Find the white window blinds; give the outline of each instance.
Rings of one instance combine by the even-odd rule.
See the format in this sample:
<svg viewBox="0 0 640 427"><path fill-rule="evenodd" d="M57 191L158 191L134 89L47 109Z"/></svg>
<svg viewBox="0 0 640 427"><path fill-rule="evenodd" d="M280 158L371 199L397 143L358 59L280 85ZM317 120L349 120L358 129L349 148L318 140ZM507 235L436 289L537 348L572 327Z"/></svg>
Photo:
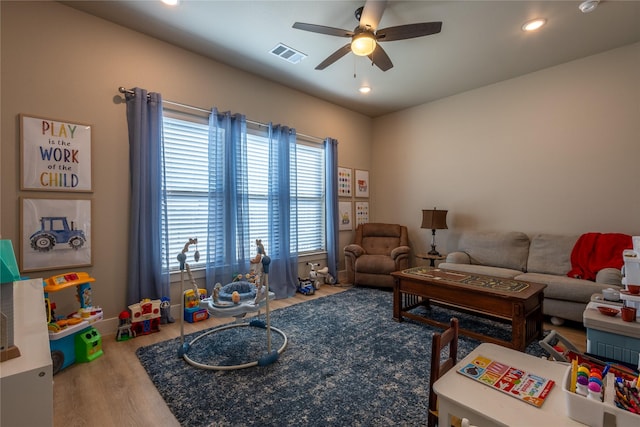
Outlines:
<svg viewBox="0 0 640 427"><path fill-rule="evenodd" d="M165 175L167 190L167 214L165 220L168 227L170 270L180 268L176 258L189 238L197 237L201 257L199 263L189 262L192 268L204 267L206 251L208 192L208 125L206 119L184 115L178 115L165 111L163 129L163 136L165 155ZM320 252L325 250L325 174L323 145L298 139L296 173L298 182L296 195L298 210L297 221L299 255L308 252ZM246 254L254 251L255 239L261 239L268 248L268 217L267 213L268 183L268 142L265 136L255 129L248 129L248 139L249 211L250 240L244 242ZM283 219L273 218L275 222Z"/></svg>

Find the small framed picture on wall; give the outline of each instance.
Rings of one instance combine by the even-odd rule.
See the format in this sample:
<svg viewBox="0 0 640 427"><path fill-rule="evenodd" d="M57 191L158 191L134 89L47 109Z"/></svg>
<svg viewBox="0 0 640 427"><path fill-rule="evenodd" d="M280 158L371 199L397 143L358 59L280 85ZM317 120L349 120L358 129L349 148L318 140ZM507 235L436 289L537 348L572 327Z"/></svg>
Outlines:
<svg viewBox="0 0 640 427"><path fill-rule="evenodd" d="M353 179L352 174L352 168L338 167L338 197L352 197L352 183Z"/></svg>
<svg viewBox="0 0 640 427"><path fill-rule="evenodd" d="M369 201L356 201L355 204L355 223L356 227L361 224L369 223Z"/></svg>
<svg viewBox="0 0 640 427"><path fill-rule="evenodd" d="M353 230L353 222L352 205L351 201L339 201L339 231L344 231Z"/></svg>
<svg viewBox="0 0 640 427"><path fill-rule="evenodd" d="M355 197L360 197L369 198L369 172L365 170L361 170L355 169Z"/></svg>

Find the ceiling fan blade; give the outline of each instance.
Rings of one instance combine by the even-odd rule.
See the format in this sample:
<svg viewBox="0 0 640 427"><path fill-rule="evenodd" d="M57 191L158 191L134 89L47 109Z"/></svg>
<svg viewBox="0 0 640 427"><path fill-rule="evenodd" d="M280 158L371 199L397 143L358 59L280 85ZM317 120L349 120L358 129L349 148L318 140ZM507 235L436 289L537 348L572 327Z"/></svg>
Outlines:
<svg viewBox="0 0 640 427"><path fill-rule="evenodd" d="M379 67L382 71L386 71L392 68L393 64L388 55L380 45L376 45L375 50L368 56L375 65Z"/></svg>
<svg viewBox="0 0 640 427"><path fill-rule="evenodd" d="M328 35L336 36L341 37L352 37L355 33L352 31L331 27L319 25L304 23L296 22L293 24L293 28L306 31Z"/></svg>
<svg viewBox="0 0 640 427"><path fill-rule="evenodd" d="M322 70L335 62L344 56L351 51L351 47L350 42L336 51L328 57L314 69L318 70Z"/></svg>
<svg viewBox="0 0 640 427"><path fill-rule="evenodd" d="M376 32L376 40L380 42L401 40L425 36L441 32L442 22L430 22L428 23L419 23L403 25L381 29Z"/></svg>
<svg viewBox="0 0 640 427"><path fill-rule="evenodd" d="M367 27L374 31L378 26L385 9L387 1L375 0L368 0L365 4L360 18L360 22L359 26L363 28Z"/></svg>

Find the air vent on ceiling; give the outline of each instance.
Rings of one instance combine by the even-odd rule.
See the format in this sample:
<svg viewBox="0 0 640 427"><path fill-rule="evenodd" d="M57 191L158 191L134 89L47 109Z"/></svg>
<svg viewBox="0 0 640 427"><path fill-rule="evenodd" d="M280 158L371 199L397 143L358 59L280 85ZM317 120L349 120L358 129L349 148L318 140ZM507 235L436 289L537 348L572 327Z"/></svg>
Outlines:
<svg viewBox="0 0 640 427"><path fill-rule="evenodd" d="M296 64L300 62L307 57L307 55L294 49L287 46L279 42L271 51L271 53L291 63Z"/></svg>

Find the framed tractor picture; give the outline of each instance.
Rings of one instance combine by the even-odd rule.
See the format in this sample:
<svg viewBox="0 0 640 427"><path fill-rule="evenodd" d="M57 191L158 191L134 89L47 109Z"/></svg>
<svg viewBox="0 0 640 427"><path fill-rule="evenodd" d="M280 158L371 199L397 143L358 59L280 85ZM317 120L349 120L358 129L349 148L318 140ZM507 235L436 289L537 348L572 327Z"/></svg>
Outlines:
<svg viewBox="0 0 640 427"><path fill-rule="evenodd" d="M87 199L81 200L33 198L21 198L21 271L25 272L43 270L64 269L75 267L90 266L92 262L91 243L92 232L91 227L92 212L91 207L92 201Z"/></svg>

